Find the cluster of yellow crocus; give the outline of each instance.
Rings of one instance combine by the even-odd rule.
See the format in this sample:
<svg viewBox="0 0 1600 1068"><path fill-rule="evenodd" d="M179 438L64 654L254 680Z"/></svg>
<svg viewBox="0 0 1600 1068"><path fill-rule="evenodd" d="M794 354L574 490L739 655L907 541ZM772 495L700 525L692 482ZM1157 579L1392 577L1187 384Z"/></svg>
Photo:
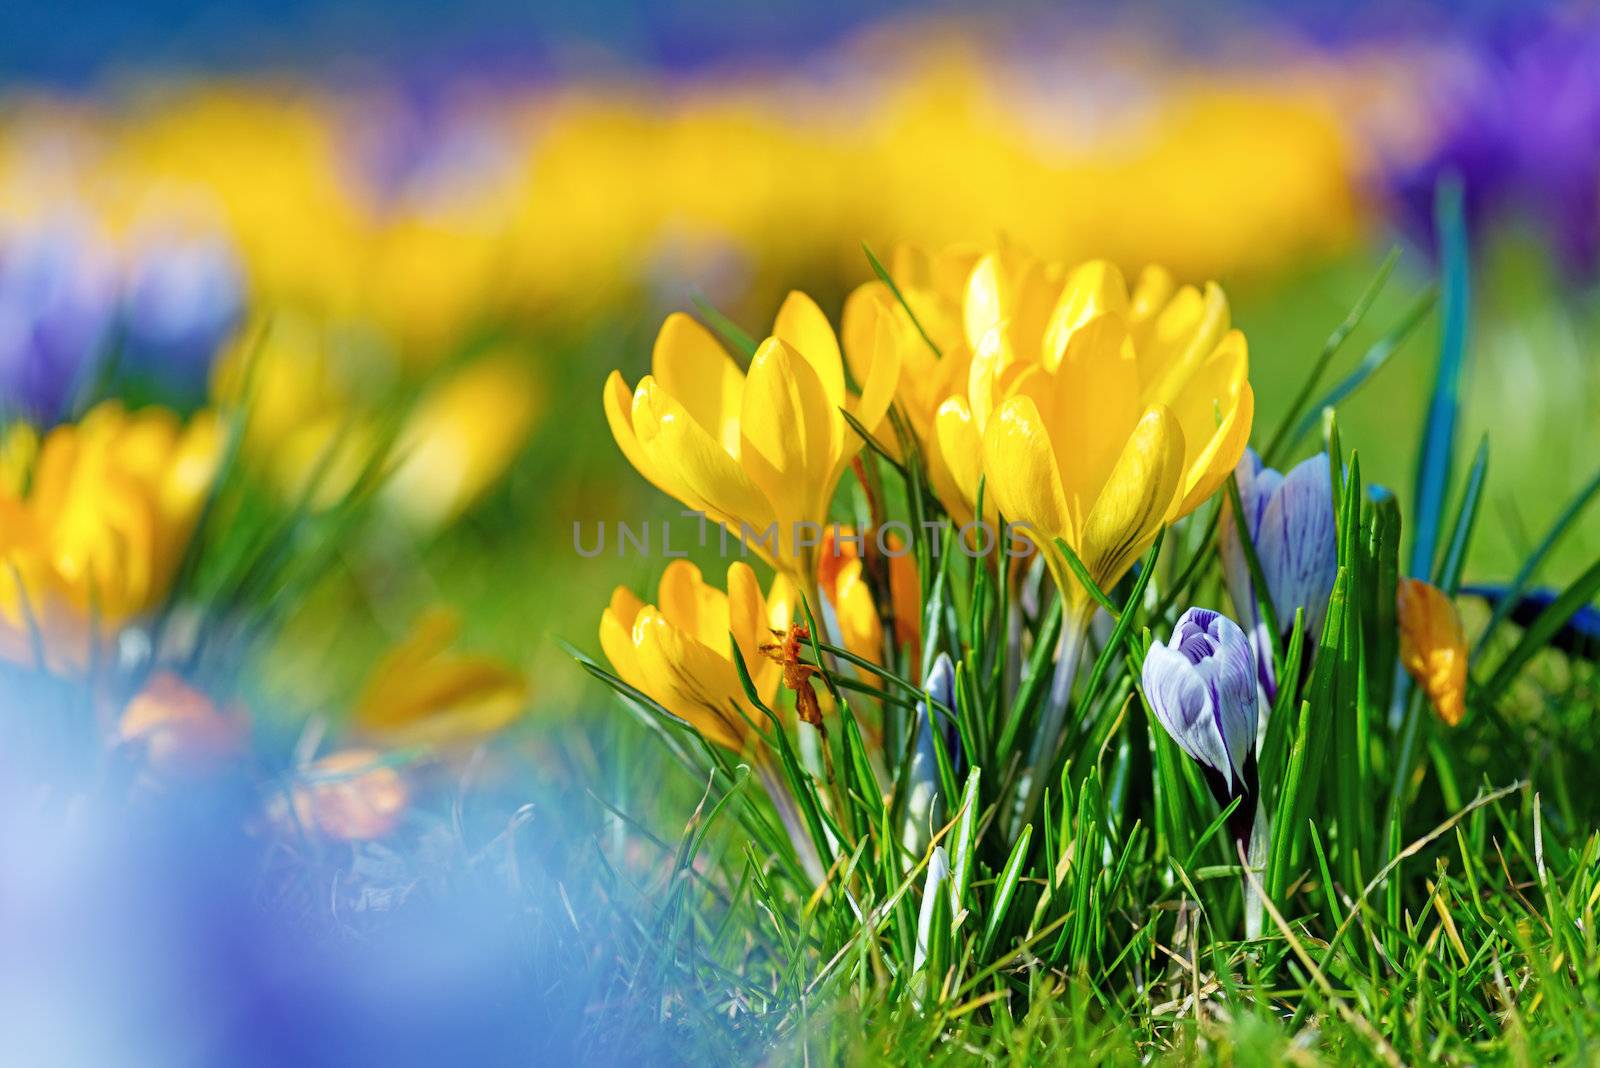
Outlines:
<svg viewBox="0 0 1600 1068"><path fill-rule="evenodd" d="M617 587L602 617L599 634L603 650L621 679L697 729L709 741L739 754L746 750L751 737L751 722L761 726L761 714L749 704L733 659L735 644L760 700L770 708L782 677L782 665L762 654L762 646L788 627L797 608L788 580L779 576L764 595L753 570L741 561L729 566L726 593L705 582L698 567L685 560L674 560L663 572L655 604L647 604L625 587Z"/></svg>
<svg viewBox="0 0 1600 1068"><path fill-rule="evenodd" d="M658 488L730 530L804 591L815 590L818 548L838 481L864 443L840 413L847 411L868 428L882 422L899 379L899 357L884 306L875 304L855 340L870 351L856 358L869 370L858 397L847 392L840 344L828 319L809 297L794 291L780 307L771 335L758 346L746 374L706 328L682 313L669 316L656 339L651 370L631 392L619 371L612 373L603 392L606 415L619 447L634 467Z"/></svg>
<svg viewBox="0 0 1600 1068"><path fill-rule="evenodd" d="M170 411L153 406L130 412L116 402L105 402L88 412L78 423L56 426L41 439L21 424L9 430L0 500L0 648L8 656L31 656L32 637L41 633L49 657L75 663L84 657L92 620L106 633L158 608L167 595L216 472L224 433L214 412L202 412L185 423Z"/></svg>
<svg viewBox="0 0 1600 1068"><path fill-rule="evenodd" d="M1167 269L1147 266L1131 289L1118 267L1101 259L1072 267L1036 258L1008 241L985 252L959 247L934 255L909 247L894 257L900 301L877 281L859 289L846 305L845 335L851 337L851 315L864 307L891 308L893 351L901 371L896 399L919 434L933 484L953 517L964 522L973 516L981 481L986 488L985 514L1018 524L1040 550L1069 603L1081 609L1092 603L1054 542L1069 544L1102 589L1115 583L1150 545L1160 527L1190 513L1220 487L1247 445L1253 413L1246 341L1230 324L1227 300L1218 286L1178 286Z"/></svg>
<svg viewBox="0 0 1600 1068"><path fill-rule="evenodd" d="M631 392L617 371L606 384L603 404L620 449L640 473L671 496L733 530L818 606L826 594L849 649L881 663L884 634L859 560L847 560L820 538L842 472L863 443L840 413L848 410L863 427L885 429L890 402L899 402L952 516L970 518L986 485L986 513L1016 523L1042 554L1068 607L1071 635L1079 636L1096 601L1073 572L1059 544L1068 546L1102 590L1119 581L1165 526L1187 515L1217 491L1244 453L1254 416L1246 342L1230 323L1227 301L1218 286L1179 286L1163 268L1146 268L1131 289L1117 266L1101 260L1067 268L1005 243L986 251L957 249L933 256L908 247L893 257L907 281L872 282L850 296L843 319L844 353L822 310L801 293L790 294L745 374L707 329L682 313L668 317L656 341L652 372ZM656 687L727 675L726 660L656 643ZM614 603L601 630L608 657L623 671L620 621L640 617L636 600ZM890 571L894 615L917 619L915 576ZM847 392L841 363L846 356L863 392L859 400ZM727 677L721 677L710 706L724 707ZM735 737L721 721L713 725L726 745ZM999 552L993 528L988 549Z"/></svg>

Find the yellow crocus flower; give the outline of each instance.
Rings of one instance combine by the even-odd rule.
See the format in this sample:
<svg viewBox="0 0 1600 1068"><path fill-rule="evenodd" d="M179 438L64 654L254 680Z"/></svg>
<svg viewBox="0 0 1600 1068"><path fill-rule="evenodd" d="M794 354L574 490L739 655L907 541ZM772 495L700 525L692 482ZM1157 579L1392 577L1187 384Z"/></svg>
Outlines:
<svg viewBox="0 0 1600 1068"><path fill-rule="evenodd" d="M37 430L28 423L18 422L9 426L0 438L0 494L19 497L23 494L29 474L39 448L39 436Z"/></svg>
<svg viewBox="0 0 1600 1068"><path fill-rule="evenodd" d="M1468 649L1461 620L1453 602L1442 590L1422 581L1402 577L1397 588L1397 619L1400 635L1400 654L1402 665L1423 690L1435 712L1444 723L1454 728L1464 718L1468 665Z"/></svg>
<svg viewBox="0 0 1600 1068"><path fill-rule="evenodd" d="M751 738L746 716L759 724L760 713L750 707L731 655L729 638L732 634L758 696L770 709L782 677L782 666L761 653L761 646L789 625L795 605L789 582L780 574L764 596L752 568L739 561L728 567L726 593L706 583L698 567L688 561L674 560L662 574L656 604L646 604L625 587L618 587L602 616L599 633L602 648L620 678L696 728L709 741L737 753L744 753Z"/></svg>
<svg viewBox="0 0 1600 1068"><path fill-rule="evenodd" d="M841 326L845 359L856 381L868 380L877 348L877 323L886 318L900 370L894 397L921 446L932 486L949 511L963 523L971 518L971 504L961 492L932 432L938 405L958 390L964 390L970 358L963 322L963 297L968 277L980 254L975 247L959 245L933 252L911 242L896 246L888 270L899 292L899 300L885 283L875 279L856 288L845 303ZM887 418L874 427L876 440L894 455L899 456L899 441Z"/></svg>
<svg viewBox="0 0 1600 1068"><path fill-rule="evenodd" d="M80 660L91 617L109 632L158 607L168 592L219 463L224 431L215 413L204 410L185 424L169 410L152 407L130 412L110 400L89 411L79 423L58 426L45 435L29 472L25 494L12 485L0 490L0 627L15 637L37 624L49 646L63 640L67 648L46 648L50 656Z"/></svg>
<svg viewBox="0 0 1600 1068"><path fill-rule="evenodd" d="M771 336L761 343L746 375L704 326L681 312L668 317L658 336L652 357L652 371L631 392L619 371L611 373L603 400L612 432L626 457L653 485L733 531L804 590L815 588L817 545L839 479L863 443L840 415L845 408L867 428L878 425L891 401L900 370L888 316L878 315L869 372L860 398L847 395L839 342L825 315L809 297L793 291L779 310Z"/></svg>
<svg viewBox="0 0 1600 1068"><path fill-rule="evenodd" d="M449 648L460 632L460 618L448 609L437 608L424 613L405 636L373 668L355 706L354 724L361 733L391 745L441 745L477 741L507 726L523 713L529 690L524 674L494 658L452 653Z"/></svg>
<svg viewBox="0 0 1600 1068"><path fill-rule="evenodd" d="M882 620L861 556L857 553L847 528L842 538L834 538L834 528L830 528L824 544L819 566L821 590L833 607L844 647L856 655L879 664L884 664L884 636ZM891 554L883 558L887 567L896 646L918 651L921 646L920 584L914 560L899 538L891 536L887 543Z"/></svg>
<svg viewBox="0 0 1600 1068"><path fill-rule="evenodd" d="M335 359L336 340L327 325L308 315L283 311L244 330L213 367L211 393L218 405L246 407L243 441L246 455L284 499L296 503L309 493L308 505L323 510L346 498L372 459L378 446L371 416L356 405L357 388L348 369Z"/></svg>
<svg viewBox="0 0 1600 1068"><path fill-rule="evenodd" d="M1068 604L1081 611L1092 603L1053 543L1058 537L1074 549L1099 587L1108 588L1120 579L1151 543L1160 528L1191 512L1219 488L1244 452L1254 414L1243 333L1230 329L1227 302L1218 286L1178 288L1162 268L1146 269L1131 294L1116 266L1094 260L1075 269L1046 311L1033 302L1050 285L1033 285L1012 296L975 269L967 303L994 304L975 320L995 322L975 345L965 413L949 418L959 399L941 409L940 435L951 445L981 452L983 471L997 507L1040 548Z"/></svg>
<svg viewBox="0 0 1600 1068"><path fill-rule="evenodd" d="M502 351L476 360L430 391L410 414L395 447L398 463L383 492L387 502L416 526L430 528L439 527L467 510L501 477L525 442L542 402L534 375L527 361L516 354Z"/></svg>

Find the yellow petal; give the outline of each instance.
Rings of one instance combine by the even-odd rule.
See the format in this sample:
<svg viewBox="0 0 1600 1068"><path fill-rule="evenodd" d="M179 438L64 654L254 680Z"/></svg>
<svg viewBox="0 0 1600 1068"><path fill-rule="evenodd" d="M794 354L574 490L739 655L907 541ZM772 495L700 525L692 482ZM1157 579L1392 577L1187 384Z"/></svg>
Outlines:
<svg viewBox="0 0 1600 1068"><path fill-rule="evenodd" d="M1183 475L1184 443L1182 429L1168 408L1159 405L1149 408L1132 432L1105 486L1085 520L1078 554L1102 590L1116 583L1153 540L1168 512Z"/></svg>
<svg viewBox="0 0 1600 1068"><path fill-rule="evenodd" d="M651 376L644 378L633 397L632 423L650 468L659 473L665 490L690 507L704 511L719 521L736 523L742 519L758 525L770 521L771 509L760 489L751 481L737 460L723 449Z"/></svg>
<svg viewBox="0 0 1600 1068"><path fill-rule="evenodd" d="M815 372L826 393L831 409L837 409L845 404L845 387L841 355L838 342L831 325L825 315L810 297L799 291L790 291L775 318L773 334L805 358Z"/></svg>
<svg viewBox="0 0 1600 1068"><path fill-rule="evenodd" d="M1126 320L1129 301L1125 281L1119 269L1108 261L1098 260L1083 264L1071 274L1053 310L1043 337L1042 363L1048 370L1054 370L1062 360L1068 344L1077 330L1092 320L1103 317L1112 317L1118 321Z"/></svg>
<svg viewBox="0 0 1600 1068"><path fill-rule="evenodd" d="M690 561L679 559L670 562L664 571L660 583L657 604L662 615L676 627L712 649L721 649L727 645L729 628L729 610L726 595L705 583L699 568Z"/></svg>
<svg viewBox="0 0 1600 1068"><path fill-rule="evenodd" d="M859 383L865 381L868 376L877 346L878 317L893 301L893 296L882 282L874 280L860 285L850 293L845 302L841 319L841 334L845 361L854 380Z"/></svg>
<svg viewBox="0 0 1600 1068"><path fill-rule="evenodd" d="M599 632L601 647L619 678L635 688L643 691L646 681L639 666L632 635L634 623L643 606L637 597L623 587L617 587L610 605L602 614Z"/></svg>
<svg viewBox="0 0 1600 1068"><path fill-rule="evenodd" d="M1092 317L1077 328L1068 339L1060 367L1053 376L1039 375L1040 387L1051 394L1049 406L1039 405L1061 464L1064 492L1077 530L1106 483L1128 437L1141 416L1137 365L1124 319L1109 313Z"/></svg>
<svg viewBox="0 0 1600 1068"><path fill-rule="evenodd" d="M673 313L667 317L657 336L652 357L652 375L729 455L737 456L739 447L739 417L743 378L738 366L706 328L693 318L682 313Z"/></svg>
<svg viewBox="0 0 1600 1068"><path fill-rule="evenodd" d="M1468 668L1468 653L1464 631L1454 604L1444 592L1425 582L1402 577L1397 590L1397 620L1400 633L1400 653L1403 666L1422 688L1438 716L1449 726L1458 726L1465 714L1464 701Z"/></svg>
<svg viewBox="0 0 1600 1068"><path fill-rule="evenodd" d="M829 598L833 603L845 647L860 657L881 664L883 660L883 640L882 627L869 585L864 579L861 559L850 559L840 569Z"/></svg>
<svg viewBox="0 0 1600 1068"><path fill-rule="evenodd" d="M894 309L881 307L876 317L873 347L869 372L862 384L862 394L848 403L847 408L862 426L870 428L884 423L901 377L901 360L893 315ZM830 477L830 483L836 483L845 468L864 445L862 439L847 425ZM842 422L837 415L834 422Z"/></svg>
<svg viewBox="0 0 1600 1068"><path fill-rule="evenodd" d="M965 400L959 397L950 397L941 404L935 416L935 435L929 458L930 481L953 518L964 524L973 518L978 485L982 472L983 448L977 425Z"/></svg>
<svg viewBox="0 0 1600 1068"><path fill-rule="evenodd" d="M1148 339L1139 352L1141 375L1146 397L1152 402L1176 406L1197 369L1202 366L1229 331L1230 317L1226 297L1217 285L1208 282L1203 297L1192 287L1182 288L1157 317Z"/></svg>
<svg viewBox="0 0 1600 1068"><path fill-rule="evenodd" d="M1129 318L1134 327L1135 342L1141 344L1146 340L1145 327L1152 327L1156 317L1171 299L1175 286L1174 278L1167 269L1158 265L1149 265L1142 271L1130 297Z"/></svg>
<svg viewBox="0 0 1600 1068"><path fill-rule="evenodd" d="M741 750L748 728L737 710L742 704L742 691L731 661L676 628L648 605L635 620L633 636L640 671L647 684L640 688L668 709L693 725L710 741L736 751Z"/></svg>
<svg viewBox="0 0 1600 1068"><path fill-rule="evenodd" d="M998 510L1010 523L1025 524L1029 539L1054 558L1053 538L1062 537L1070 543L1074 540L1069 511L1062 489L1060 470L1049 436L1033 400L1021 395L1005 402L990 420L982 439L983 468L987 478L985 491L993 495Z"/></svg>
<svg viewBox="0 0 1600 1068"><path fill-rule="evenodd" d="M809 363L784 341L773 337L762 344L752 362L745 390L741 429L744 438L741 459L745 472L771 503L779 523L780 556L789 554L794 522L822 522L834 488L832 478L843 421L831 405L826 391Z"/></svg>
<svg viewBox="0 0 1600 1068"><path fill-rule="evenodd" d="M1237 401L1225 414L1223 420L1197 456L1190 460L1183 493L1168 517L1169 523L1191 513L1220 488L1237 466L1248 444L1253 421L1253 391L1247 381L1242 383Z"/></svg>
<svg viewBox="0 0 1600 1068"><path fill-rule="evenodd" d="M781 575L774 580L771 599L763 597L757 577L747 564L736 562L729 566L727 574L727 602L731 633L760 699L770 708L781 680L782 666L761 653L760 646L774 639L774 631L786 630L789 622L788 583Z"/></svg>
<svg viewBox="0 0 1600 1068"><path fill-rule="evenodd" d="M1000 277L1001 268L998 256L992 253L980 259L973 269L968 279L963 308L965 333L968 347L976 353L990 335L1000 327L1007 315Z"/></svg>
<svg viewBox="0 0 1600 1068"><path fill-rule="evenodd" d="M650 483L670 496L682 501L683 489L665 472L659 471L639 441L634 429L632 411L635 395L628 387L620 372L613 370L607 379L603 396L604 410L615 441L626 459Z"/></svg>

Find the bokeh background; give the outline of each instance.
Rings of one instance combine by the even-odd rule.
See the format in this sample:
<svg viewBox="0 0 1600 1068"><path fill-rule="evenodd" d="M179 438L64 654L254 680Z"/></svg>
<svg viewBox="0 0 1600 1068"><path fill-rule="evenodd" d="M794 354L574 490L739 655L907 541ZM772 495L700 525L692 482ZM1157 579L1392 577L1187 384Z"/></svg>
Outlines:
<svg viewBox="0 0 1600 1068"><path fill-rule="evenodd" d="M464 643L516 666L530 682L528 709L509 732L505 798L640 775L604 718L616 710L558 643L587 648L612 586L654 582L657 560L576 554L572 526L673 517L677 508L642 482L611 444L599 398L610 369L638 377L663 314L707 304L759 337L788 288L805 288L833 315L850 288L872 276L862 243L886 259L897 244L1013 240L1055 260L1107 256L1131 271L1155 261L1190 281L1220 280L1250 341L1260 425L1269 427L1391 247L1402 249L1396 273L1329 373L1337 381L1434 285L1432 206L1441 181L1460 182L1472 231L1474 312L1462 441L1491 434L1490 485L1468 579L1506 578L1600 457L1595 278L1600 245L1600 17L1590 5L1251 3L1097 5L848 3L525 5L506 2L96 3L0 6L0 409L45 428L108 394L186 409L250 398L243 448L253 479L285 497L355 481L364 447L399 441L398 464L371 513L282 612L281 626L244 656L242 699L291 734L309 720L344 716L376 659L432 604L459 612ZM1438 328L1430 314L1340 417L1371 481L1409 486ZM1544 579L1560 584L1600 554L1600 527L1591 517L1555 553Z"/></svg>

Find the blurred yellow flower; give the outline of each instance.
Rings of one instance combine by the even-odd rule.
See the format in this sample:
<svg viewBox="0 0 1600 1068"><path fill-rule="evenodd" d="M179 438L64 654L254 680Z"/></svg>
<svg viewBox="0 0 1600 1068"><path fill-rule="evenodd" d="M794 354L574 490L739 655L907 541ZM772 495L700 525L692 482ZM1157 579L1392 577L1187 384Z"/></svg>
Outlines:
<svg viewBox="0 0 1600 1068"><path fill-rule="evenodd" d="M835 538L836 528L830 526L819 559L820 589L834 609L844 647L857 656L883 665L885 652L882 619L864 563L847 528L841 532L844 536ZM886 540L891 554L882 556L888 571L892 617L896 648L909 648L920 660L921 630L920 582L914 559L899 538L892 536Z"/></svg>
<svg viewBox="0 0 1600 1068"><path fill-rule="evenodd" d="M458 615L438 607L419 616L408 635L375 664L354 707L354 726L364 735L393 746L448 745L475 742L509 725L524 712L528 695L527 681L521 672L493 658L449 652L461 629Z"/></svg>
<svg viewBox="0 0 1600 1068"><path fill-rule="evenodd" d="M580 320L646 291L662 276L733 282L716 296L769 293L774 277L840 278L859 267L858 238L884 249L908 233L941 242L1015 231L1068 263L1093 253L1123 264L1165 262L1186 276L1255 276L1350 247L1366 223L1361 138L1373 128L1373 86L1414 65L1414 56L1337 67L1264 51L1260 75L1208 66L1154 47L1136 51L1077 34L1068 50L1038 41L1021 55L913 22L891 35L874 29L870 60L846 46L838 65L863 75L819 85L789 72L757 71L744 78L687 79L668 92L587 80L521 94L463 95L421 124L399 95L343 93L282 80L256 84L215 80L138 95L113 107L41 99L14 101L0 121L0 220L37 218L66 201L84 201L117 235L144 215L175 206L222 229L240 254L254 306L370 325L409 369L433 367L484 322ZM1411 125L1382 105L1382 128Z"/></svg>
<svg viewBox="0 0 1600 1068"><path fill-rule="evenodd" d="M245 407L244 446L247 457L286 500L297 501L308 494L308 504L315 509L327 509L347 496L373 458L377 445L371 415L358 407L355 387L335 361L328 327L303 314L280 313L245 329L213 367L211 392L218 405Z"/></svg>
<svg viewBox="0 0 1600 1068"><path fill-rule="evenodd" d="M749 705L730 651L731 633L759 698L770 708L782 677L782 666L761 653L761 645L788 627L796 606L789 583L780 574L764 597L753 569L739 561L728 567L726 593L704 582L699 568L685 560L674 560L662 574L656 604L645 604L627 588L618 586L602 616L599 633L602 648L621 679L697 729L709 741L740 754L745 750L751 734L745 716L760 725L759 713Z"/></svg>
<svg viewBox="0 0 1600 1068"><path fill-rule="evenodd" d="M301 829L339 840L367 840L383 837L396 828L409 802L409 789L399 771L384 763L383 754L375 750L354 748L332 753L302 768L289 790L294 820ZM288 813L277 812L282 820Z"/></svg>
<svg viewBox="0 0 1600 1068"><path fill-rule="evenodd" d="M653 369L631 393L620 372L613 372L605 387L605 410L617 444L634 467L658 488L737 533L802 589L815 589L817 549L838 480L863 443L839 413L845 408L867 428L878 425L891 400L900 372L888 315L876 315L870 370L859 399L846 394L843 362L837 338L825 315L809 297L794 291L782 305L769 338L758 347L747 376L705 328L685 314L672 314L663 325L653 350Z"/></svg>
<svg viewBox="0 0 1600 1068"><path fill-rule="evenodd" d="M50 645L61 640L66 647L46 650L75 662L82 658L91 618L109 632L158 606L168 593L218 465L224 432L215 413L203 410L184 425L173 412L151 406L132 413L110 400L89 411L79 423L59 425L46 435L28 472L26 492L11 484L0 491L0 620L15 637L37 624Z"/></svg>
<svg viewBox="0 0 1600 1068"><path fill-rule="evenodd" d="M38 431L28 423L18 422L8 427L0 438L0 494L19 498L23 493L39 447Z"/></svg>
<svg viewBox="0 0 1600 1068"><path fill-rule="evenodd" d="M164 775L209 769L241 753L248 730L243 717L219 710L210 698L170 671L160 671L151 676L137 695L125 707L117 729L123 742L143 745L150 768Z"/></svg>
<svg viewBox="0 0 1600 1068"><path fill-rule="evenodd" d="M396 444L397 466L383 490L388 503L417 527L432 528L448 522L467 510L504 472L524 444L543 403L529 362L515 353L501 351L476 360L430 391L410 414Z"/></svg>
<svg viewBox="0 0 1600 1068"><path fill-rule="evenodd" d="M1131 294L1116 266L1095 260L1074 269L1052 301L1043 300L1055 286L1031 273L1009 290L1000 271L987 269L988 260L975 269L968 295L968 323L988 324L975 346L965 413L958 398L941 409L940 435L946 444L968 449L981 444L982 468L997 508L1040 548L1066 601L1080 610L1092 604L1053 542L1058 537L1073 549L1101 588L1113 586L1149 546L1160 528L1194 510L1222 484L1242 456L1251 429L1253 406L1245 338L1230 327L1227 302L1218 286L1177 288L1166 270L1148 268Z"/></svg>
<svg viewBox="0 0 1600 1068"><path fill-rule="evenodd" d="M1397 588L1397 606L1401 662L1406 670L1423 690L1435 712L1444 723L1454 728L1464 718L1468 663L1468 651L1463 627L1454 603L1444 592L1429 583L1402 577Z"/></svg>

